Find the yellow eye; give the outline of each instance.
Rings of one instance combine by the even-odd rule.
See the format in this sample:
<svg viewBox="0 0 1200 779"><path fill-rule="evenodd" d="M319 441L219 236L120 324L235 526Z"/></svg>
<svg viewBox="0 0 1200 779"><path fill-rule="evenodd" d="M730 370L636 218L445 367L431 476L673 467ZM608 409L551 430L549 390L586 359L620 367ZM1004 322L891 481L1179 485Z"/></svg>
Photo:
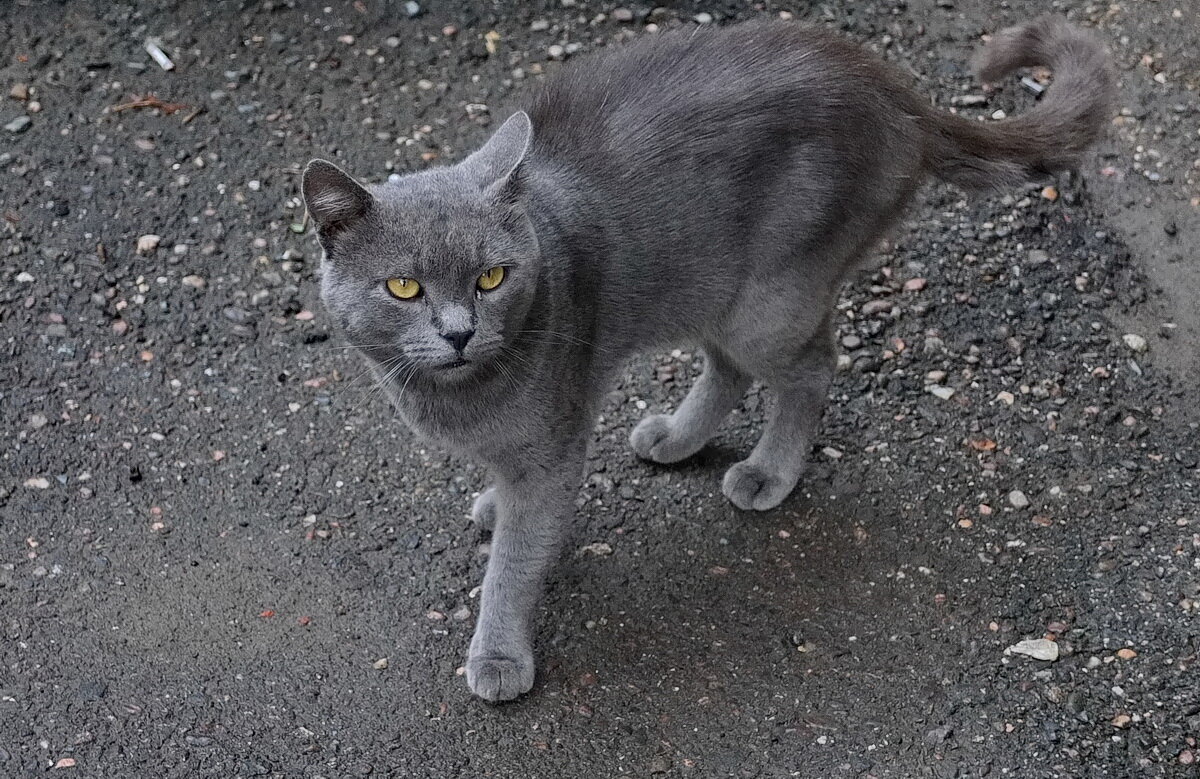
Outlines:
<svg viewBox="0 0 1200 779"><path fill-rule="evenodd" d="M478 278L477 283L478 288L483 291L490 291L495 289L503 282L505 275L505 269L501 266L497 266L486 271Z"/></svg>
<svg viewBox="0 0 1200 779"><path fill-rule="evenodd" d="M386 286L390 294L399 299L406 300L410 300L415 298L421 293L421 287L419 283L412 279L400 278L387 279Z"/></svg>

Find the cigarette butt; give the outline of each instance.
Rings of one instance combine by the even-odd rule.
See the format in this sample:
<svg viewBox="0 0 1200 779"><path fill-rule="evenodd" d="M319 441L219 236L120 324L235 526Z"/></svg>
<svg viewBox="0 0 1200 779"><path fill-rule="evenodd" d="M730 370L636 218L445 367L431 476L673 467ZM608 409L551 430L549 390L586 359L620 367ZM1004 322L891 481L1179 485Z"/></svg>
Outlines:
<svg viewBox="0 0 1200 779"><path fill-rule="evenodd" d="M153 39L148 39L145 43L144 47L147 52L163 70L170 71L175 67L173 62Z"/></svg>

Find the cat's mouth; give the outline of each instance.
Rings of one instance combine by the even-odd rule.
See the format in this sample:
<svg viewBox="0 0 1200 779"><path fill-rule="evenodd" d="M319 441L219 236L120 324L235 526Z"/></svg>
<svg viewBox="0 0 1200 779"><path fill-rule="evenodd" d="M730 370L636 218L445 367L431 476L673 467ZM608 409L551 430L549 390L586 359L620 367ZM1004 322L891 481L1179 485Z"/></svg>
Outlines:
<svg viewBox="0 0 1200 779"><path fill-rule="evenodd" d="M460 357L450 361L446 362L436 366L436 369L440 371L450 371L464 367L470 364L470 361L464 358Z"/></svg>

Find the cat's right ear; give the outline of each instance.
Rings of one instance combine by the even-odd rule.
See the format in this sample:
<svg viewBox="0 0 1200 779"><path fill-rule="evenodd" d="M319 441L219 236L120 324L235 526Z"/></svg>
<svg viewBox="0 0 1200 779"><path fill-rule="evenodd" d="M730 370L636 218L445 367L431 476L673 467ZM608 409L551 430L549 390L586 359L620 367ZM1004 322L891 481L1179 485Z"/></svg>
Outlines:
<svg viewBox="0 0 1200 779"><path fill-rule="evenodd" d="M329 238L365 216L373 208L374 200L367 190L334 164L316 158L309 163L303 174L302 191L307 210L317 225L319 235L323 239Z"/></svg>

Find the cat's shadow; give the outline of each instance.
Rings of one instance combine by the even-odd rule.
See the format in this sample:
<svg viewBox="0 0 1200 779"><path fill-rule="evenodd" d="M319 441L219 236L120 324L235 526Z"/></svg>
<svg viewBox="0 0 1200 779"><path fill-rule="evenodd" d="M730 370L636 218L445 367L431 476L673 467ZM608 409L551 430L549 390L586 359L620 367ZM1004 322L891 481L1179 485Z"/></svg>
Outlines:
<svg viewBox="0 0 1200 779"><path fill-rule="evenodd" d="M898 534L877 516L877 508L854 500L854 486L832 481L829 469L814 462L799 489L776 510L746 513L731 506L720 493L719 481L724 469L746 455L738 448L716 442L685 462L666 466L646 463L646 472L679 475L680 487L693 495L678 505L662 501L626 511L621 532L611 538L612 554L579 551L566 557L550 587L537 649L544 661L534 694L539 690L591 697L579 679L591 679L629 691L670 687L677 693L711 700L722 691L745 688L763 691L800 684L816 670L847 656L852 667L860 666L867 637L888 635L913 619L913 593L889 585L883 570L894 570L902 553ZM848 488L850 499L835 496L833 489Z"/></svg>

